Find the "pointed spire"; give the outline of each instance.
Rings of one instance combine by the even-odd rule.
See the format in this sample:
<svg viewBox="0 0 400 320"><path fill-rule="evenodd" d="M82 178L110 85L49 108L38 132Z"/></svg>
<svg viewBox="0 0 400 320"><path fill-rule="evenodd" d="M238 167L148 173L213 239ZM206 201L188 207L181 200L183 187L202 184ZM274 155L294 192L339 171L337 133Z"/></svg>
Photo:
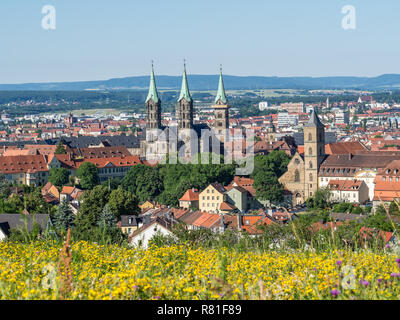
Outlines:
<svg viewBox="0 0 400 320"><path fill-rule="evenodd" d="M314 107L313 109L310 118L307 124L305 125L308 127L324 127L324 126L320 120Z"/></svg>
<svg viewBox="0 0 400 320"><path fill-rule="evenodd" d="M153 60L152 63L152 71L151 75L150 84L148 95L146 100L146 104L150 99L153 99L156 104L159 100L157 89L155 81L154 71Z"/></svg>
<svg viewBox="0 0 400 320"><path fill-rule="evenodd" d="M227 100L226 96L225 91L223 80L222 71L222 64L220 67L220 74L218 90L217 95L215 101L216 105L217 104L219 100L224 104L227 104Z"/></svg>
<svg viewBox="0 0 400 320"><path fill-rule="evenodd" d="M180 95L178 101L178 102L182 100L183 98L187 101L190 102L192 99L190 93L187 79L186 68L186 63L184 59L184 71L182 81L182 83Z"/></svg>

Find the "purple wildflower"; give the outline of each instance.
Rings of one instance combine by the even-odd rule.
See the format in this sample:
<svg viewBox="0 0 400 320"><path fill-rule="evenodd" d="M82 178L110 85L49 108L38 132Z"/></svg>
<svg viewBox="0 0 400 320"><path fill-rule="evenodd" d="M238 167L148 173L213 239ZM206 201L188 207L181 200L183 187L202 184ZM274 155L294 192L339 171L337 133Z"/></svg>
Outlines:
<svg viewBox="0 0 400 320"><path fill-rule="evenodd" d="M398 263L400 263L400 258L397 258L396 261Z"/></svg>
<svg viewBox="0 0 400 320"><path fill-rule="evenodd" d="M362 280L361 279L360 284L366 287L371 284L370 283L370 282L366 280Z"/></svg>
<svg viewBox="0 0 400 320"><path fill-rule="evenodd" d="M390 249L391 247L392 246L388 243L389 244L386 244L385 248Z"/></svg>
<svg viewBox="0 0 400 320"><path fill-rule="evenodd" d="M159 296L155 296L154 299L156 300L160 300L162 298Z"/></svg>
<svg viewBox="0 0 400 320"><path fill-rule="evenodd" d="M331 295L336 297L337 296L340 294L340 291L336 289L332 290L331 291Z"/></svg>
<svg viewBox="0 0 400 320"><path fill-rule="evenodd" d="M400 277L400 273L391 273L391 276L394 277Z"/></svg>
<svg viewBox="0 0 400 320"><path fill-rule="evenodd" d="M341 262L343 261L339 260L335 263L339 266L343 263Z"/></svg>
<svg viewBox="0 0 400 320"><path fill-rule="evenodd" d="M134 290L138 290L138 286L136 285L134 285L133 288Z"/></svg>

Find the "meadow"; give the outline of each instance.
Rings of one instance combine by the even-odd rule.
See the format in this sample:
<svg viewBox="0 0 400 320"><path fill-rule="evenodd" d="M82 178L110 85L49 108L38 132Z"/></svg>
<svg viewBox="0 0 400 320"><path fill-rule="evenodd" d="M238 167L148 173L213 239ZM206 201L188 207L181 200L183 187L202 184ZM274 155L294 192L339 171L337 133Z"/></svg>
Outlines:
<svg viewBox="0 0 400 320"><path fill-rule="evenodd" d="M324 252L303 251L292 251L242 252L228 248L210 249L176 245L160 247L153 246L146 250L114 245L101 245L81 241L71 243L70 247L51 241L37 241L29 243L0 242L0 299L187 299L191 300L202 299L274 299L400 299L400 259L395 255L385 251L375 252L368 250L332 250Z"/></svg>

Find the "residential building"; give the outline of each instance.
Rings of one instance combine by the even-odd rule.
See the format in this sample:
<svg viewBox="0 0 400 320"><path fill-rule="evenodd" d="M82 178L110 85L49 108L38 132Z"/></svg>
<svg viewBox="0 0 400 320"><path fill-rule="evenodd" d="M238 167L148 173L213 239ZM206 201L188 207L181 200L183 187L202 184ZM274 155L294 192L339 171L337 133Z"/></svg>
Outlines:
<svg viewBox="0 0 400 320"><path fill-rule="evenodd" d="M149 223L145 224L140 228L133 232L129 238L129 245L136 247L147 248L152 238L157 235L171 236L173 235L172 230L173 224L169 221L162 218L158 217L154 219Z"/></svg>
<svg viewBox="0 0 400 320"><path fill-rule="evenodd" d="M298 125L299 121L299 116L296 114L283 113L285 112L281 113L278 113L278 126L279 128Z"/></svg>
<svg viewBox="0 0 400 320"><path fill-rule="evenodd" d="M369 200L369 189L363 180L330 180L328 186L330 190L332 195L331 201L336 202L345 202L363 204Z"/></svg>
<svg viewBox="0 0 400 320"><path fill-rule="evenodd" d="M185 193L179 200L179 204L180 208L190 209L191 208L198 209L199 207L199 192L197 189L193 188L189 189L185 192Z"/></svg>
<svg viewBox="0 0 400 320"><path fill-rule="evenodd" d="M47 156L43 155L24 155L20 156L0 156L0 173L11 183L31 185L39 186L40 185L44 185L47 181L48 176L49 172L48 160Z"/></svg>
<svg viewBox="0 0 400 320"><path fill-rule="evenodd" d="M199 208L201 211L205 211L213 213L218 213L222 210L220 208L222 203L226 201L226 190L221 184L217 183L212 183L205 189L199 194Z"/></svg>
<svg viewBox="0 0 400 320"><path fill-rule="evenodd" d="M281 106L282 110L285 110L289 113L304 113L305 111L304 103L300 102L301 103L282 103Z"/></svg>
<svg viewBox="0 0 400 320"><path fill-rule="evenodd" d="M336 113L335 114L335 123L338 124L346 124L346 125L350 123L350 113L342 110Z"/></svg>

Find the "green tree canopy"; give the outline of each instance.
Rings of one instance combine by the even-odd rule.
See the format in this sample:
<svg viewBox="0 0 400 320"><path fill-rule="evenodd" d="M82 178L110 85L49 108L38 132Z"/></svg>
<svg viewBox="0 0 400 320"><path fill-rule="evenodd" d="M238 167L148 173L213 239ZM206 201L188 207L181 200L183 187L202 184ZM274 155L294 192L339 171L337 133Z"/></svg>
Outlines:
<svg viewBox="0 0 400 320"><path fill-rule="evenodd" d="M60 140L57 145L55 152L55 154L66 154L66 151L63 144L61 140Z"/></svg>
<svg viewBox="0 0 400 320"><path fill-rule="evenodd" d="M264 200L268 200L272 202L283 202L283 193L284 189L283 185L279 183L277 176L271 171L259 171L254 177L254 186L256 190L256 195L258 199Z"/></svg>
<svg viewBox="0 0 400 320"><path fill-rule="evenodd" d="M59 206L57 211L54 217L54 225L58 231L67 231L68 229L73 227L75 218L73 213L67 200L64 198Z"/></svg>
<svg viewBox="0 0 400 320"><path fill-rule="evenodd" d="M81 187L84 189L93 189L99 182L98 170L96 166L93 163L89 162L85 162L81 165L80 165L77 171L77 177L79 178Z"/></svg>
<svg viewBox="0 0 400 320"><path fill-rule="evenodd" d="M69 171L65 168L52 168L51 170L50 168L49 176L48 180L54 185L60 187L65 185L68 184L69 180Z"/></svg>
<svg viewBox="0 0 400 320"><path fill-rule="evenodd" d="M110 192L106 187L99 185L93 188L93 190L88 190L84 192L80 199L81 204L79 210L77 217L76 224L77 227L84 231L88 231L94 226L96 226L100 215L105 205L109 202Z"/></svg>
<svg viewBox="0 0 400 320"><path fill-rule="evenodd" d="M115 227L117 220L115 217L114 213L111 210L109 205L107 204L106 204L103 209L99 217L97 224L100 228L111 228Z"/></svg>
<svg viewBox="0 0 400 320"><path fill-rule="evenodd" d="M119 221L121 215L130 215L139 213L139 209L137 200L135 196L131 192L123 190L121 186L119 188L111 192L107 206Z"/></svg>

